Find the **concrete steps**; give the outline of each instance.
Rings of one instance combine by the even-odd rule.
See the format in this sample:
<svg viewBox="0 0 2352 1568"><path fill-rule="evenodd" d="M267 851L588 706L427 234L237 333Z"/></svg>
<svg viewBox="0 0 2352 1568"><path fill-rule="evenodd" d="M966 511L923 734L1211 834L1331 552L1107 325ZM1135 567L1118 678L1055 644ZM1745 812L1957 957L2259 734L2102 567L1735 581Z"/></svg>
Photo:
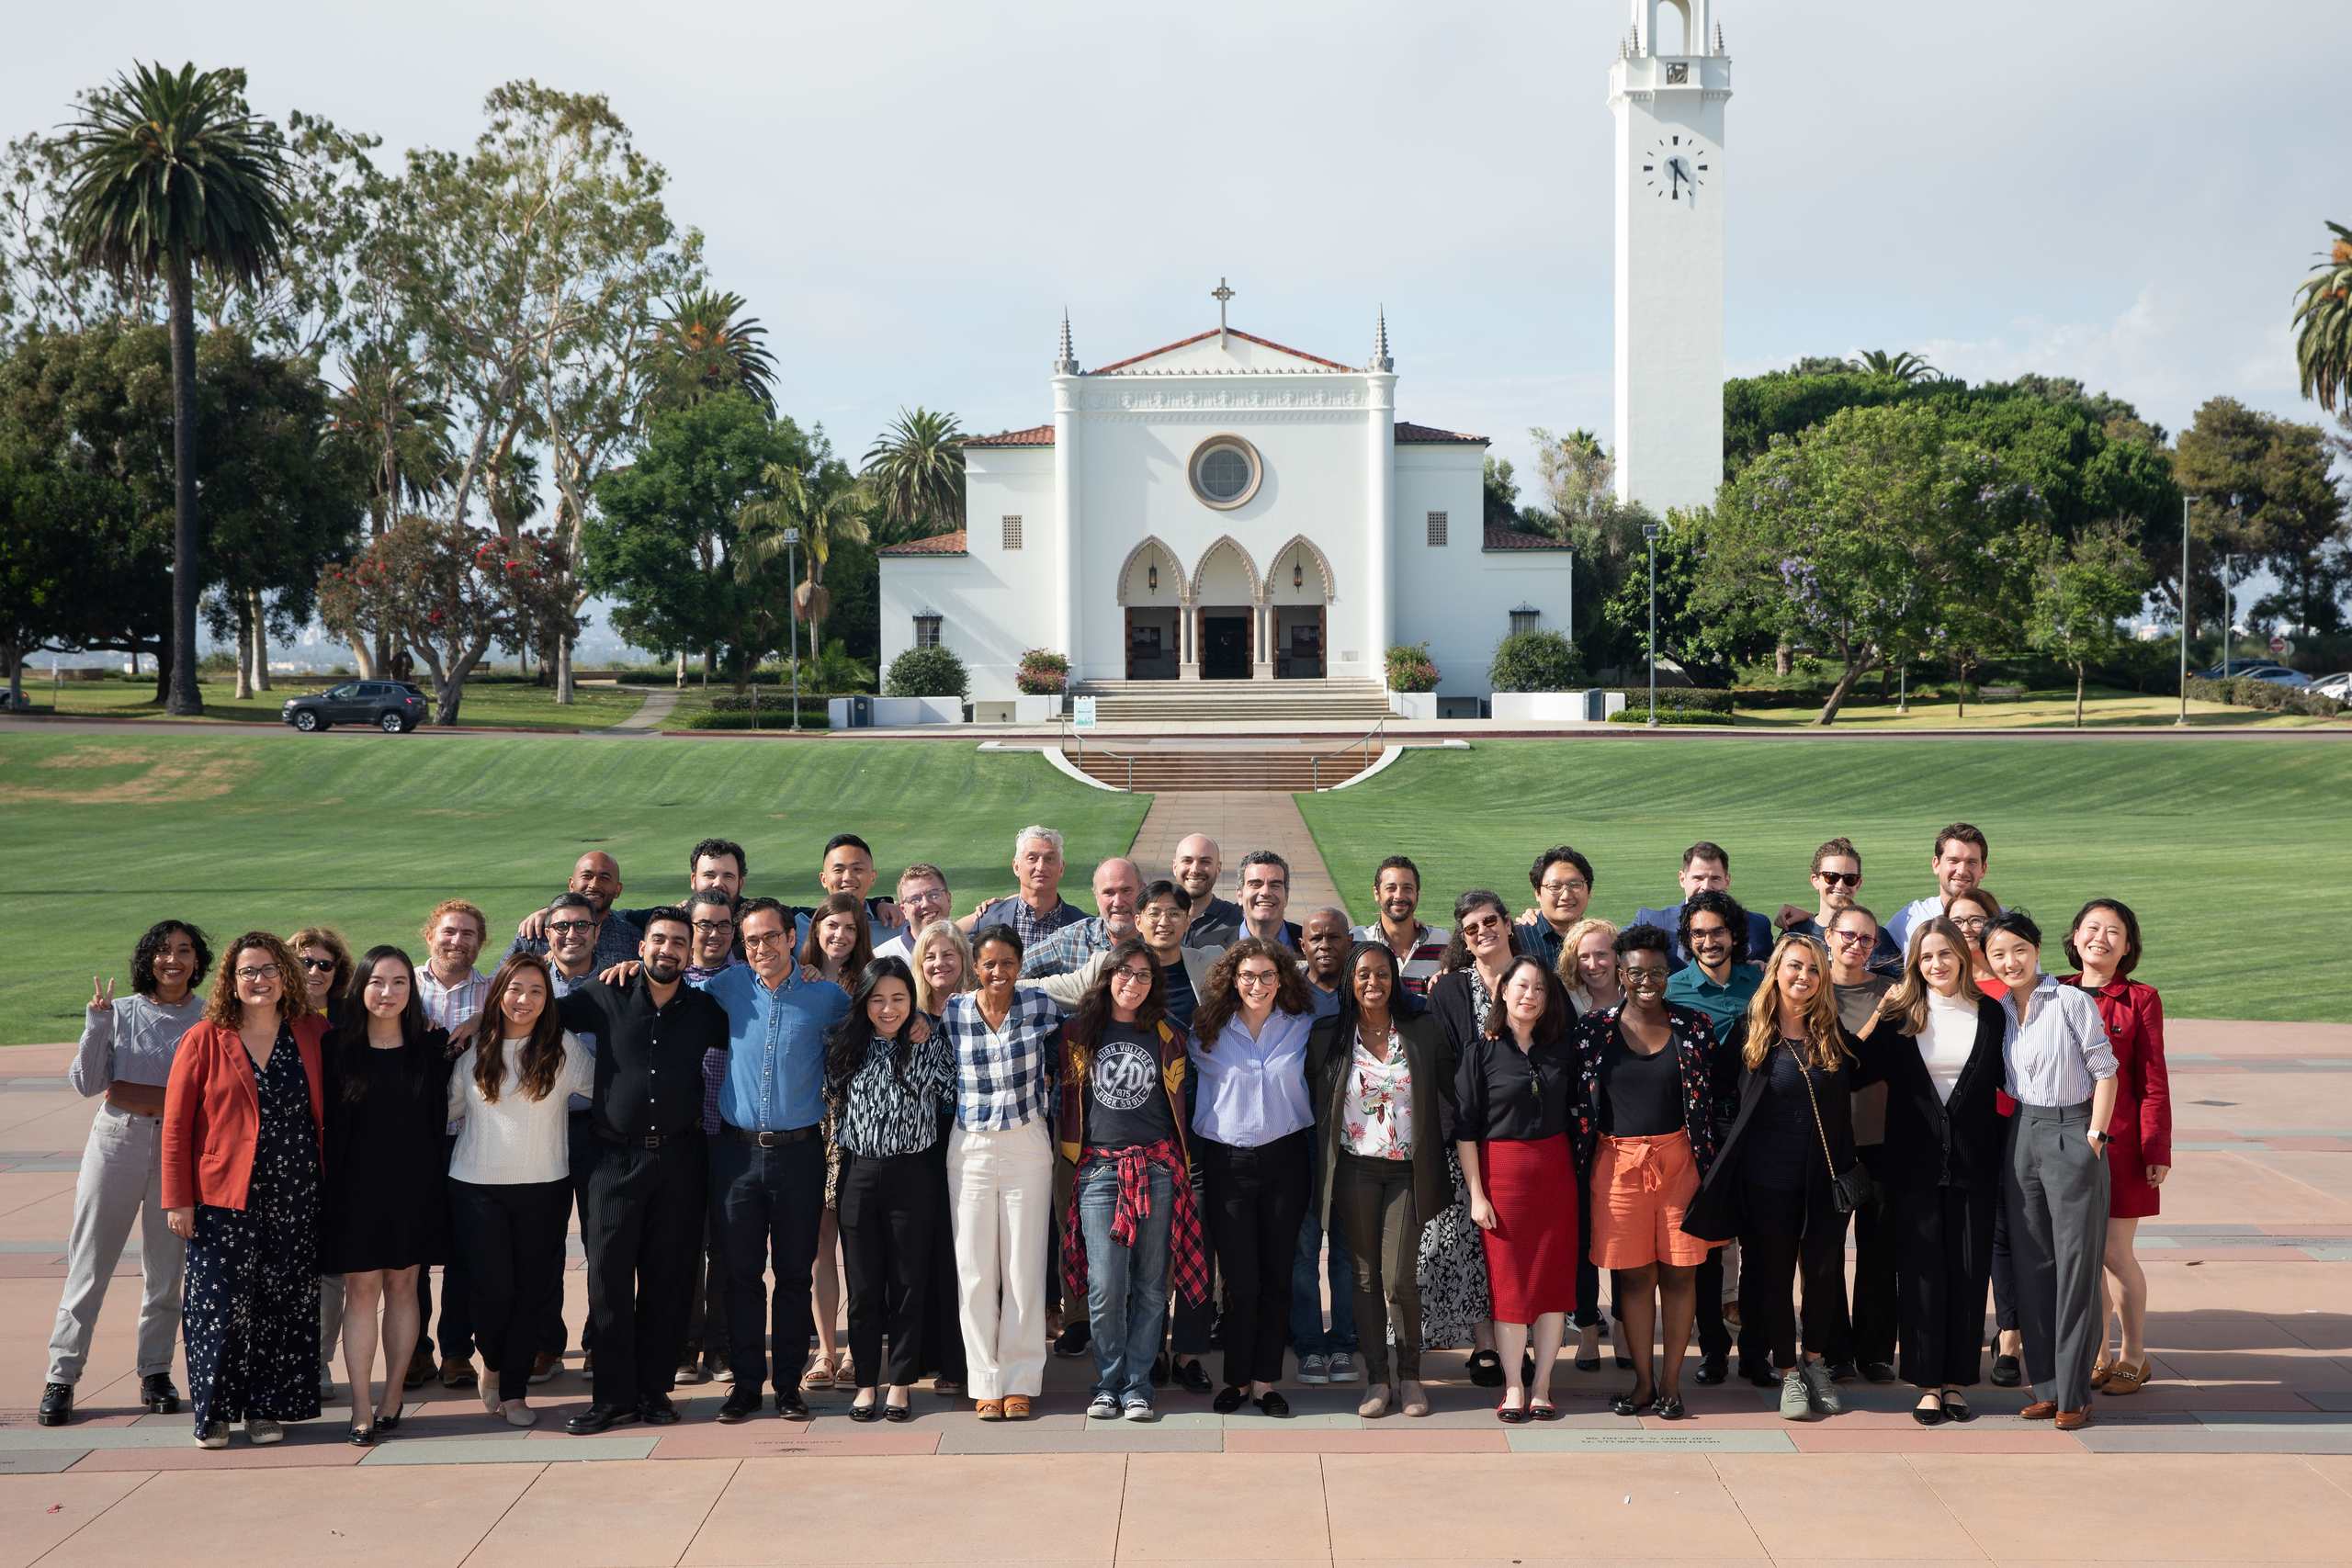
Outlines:
<svg viewBox="0 0 2352 1568"><path fill-rule="evenodd" d="M1212 723L1354 722L1368 729L1390 716L1385 692L1379 682L1369 681L1095 682L1082 682L1072 688L1075 694L1095 697L1098 722L1131 724L1170 723Z"/></svg>
<svg viewBox="0 0 2352 1568"><path fill-rule="evenodd" d="M1081 752L1065 751L1086 774L1107 784L1141 793L1187 793L1244 791L1299 792L1330 787L1351 778L1379 759L1383 749L1374 745L1368 758L1362 747L1331 755L1306 747L1278 747L1259 750L1098 747L1089 744Z"/></svg>

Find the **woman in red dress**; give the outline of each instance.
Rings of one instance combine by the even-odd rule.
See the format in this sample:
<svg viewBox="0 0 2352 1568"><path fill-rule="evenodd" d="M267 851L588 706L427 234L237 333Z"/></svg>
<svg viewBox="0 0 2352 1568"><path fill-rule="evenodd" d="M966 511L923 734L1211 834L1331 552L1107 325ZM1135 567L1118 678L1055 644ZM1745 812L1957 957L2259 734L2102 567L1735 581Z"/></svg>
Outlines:
<svg viewBox="0 0 2352 1568"><path fill-rule="evenodd" d="M2127 906L2109 898L2091 900L2075 918L2065 942L2066 955L2081 971L2064 980L2092 993L2118 1062L2116 1107L2109 1124L2110 1217L2107 1230L2102 1282L2102 1351L2109 1311L2120 1320L2121 1344L2118 1359L2100 1359L2092 1383L2108 1394L2135 1393L2153 1375L2144 1342L2148 1292L2146 1278L2133 1253L2139 1220L2160 1213L2160 1189L2170 1169L2172 1128L2161 1000L2154 987L2131 978L2143 951L2136 917Z"/></svg>

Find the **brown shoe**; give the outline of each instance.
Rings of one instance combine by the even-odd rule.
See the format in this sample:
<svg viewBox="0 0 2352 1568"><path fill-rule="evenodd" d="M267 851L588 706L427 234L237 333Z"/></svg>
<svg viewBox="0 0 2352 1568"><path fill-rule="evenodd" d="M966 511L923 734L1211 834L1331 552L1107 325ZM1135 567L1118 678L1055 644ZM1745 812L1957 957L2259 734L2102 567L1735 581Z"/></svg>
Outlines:
<svg viewBox="0 0 2352 1568"><path fill-rule="evenodd" d="M2099 1386L2101 1393L2112 1396L2123 1396L2136 1393L2153 1377L2153 1359L2144 1359L2135 1367L2132 1362L2120 1360L2112 1365L2106 1379Z"/></svg>
<svg viewBox="0 0 2352 1568"><path fill-rule="evenodd" d="M476 1387L481 1381L470 1358L447 1358L440 1363L439 1377L444 1387L453 1390Z"/></svg>
<svg viewBox="0 0 2352 1568"><path fill-rule="evenodd" d="M537 1354L533 1369L527 1381L534 1385L548 1381L563 1370L563 1362L560 1356L543 1351Z"/></svg>
<svg viewBox="0 0 2352 1568"><path fill-rule="evenodd" d="M978 1420L985 1421L999 1421L1004 1419L1004 1404L1002 1400L984 1399L976 1401L976 1414Z"/></svg>
<svg viewBox="0 0 2352 1568"><path fill-rule="evenodd" d="M1031 1417L1031 1403L1028 1396L1010 1395L1003 1400L1004 1418L1010 1420L1024 1420Z"/></svg>
<svg viewBox="0 0 2352 1568"><path fill-rule="evenodd" d="M2076 1411L2059 1411L2054 1417L2054 1424L2057 1430L2069 1431L2081 1429L2090 1424L2091 1413L2088 1408Z"/></svg>
<svg viewBox="0 0 2352 1568"><path fill-rule="evenodd" d="M2021 1417L2030 1420L2040 1420L2052 1419L2059 1414L2055 1401L2041 1400L2024 1406L2018 1413Z"/></svg>

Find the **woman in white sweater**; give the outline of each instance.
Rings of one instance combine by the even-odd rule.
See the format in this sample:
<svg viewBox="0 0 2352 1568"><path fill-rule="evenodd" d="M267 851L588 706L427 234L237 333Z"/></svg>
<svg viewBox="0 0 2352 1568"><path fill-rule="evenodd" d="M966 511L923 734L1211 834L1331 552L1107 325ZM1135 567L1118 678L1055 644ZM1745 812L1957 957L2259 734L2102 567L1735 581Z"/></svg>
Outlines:
<svg viewBox="0 0 2352 1568"><path fill-rule="evenodd" d="M567 1107L570 1095L593 1091L595 1058L558 1021L548 962L537 954L517 953L500 964L488 991L490 1015L451 1074L448 1115L464 1121L449 1167L451 1213L457 1244L470 1274L472 1320L480 1346L497 1374L481 1379L484 1407L519 1427L537 1420L525 1397L537 1350L537 1325L548 1292L570 1207Z"/></svg>

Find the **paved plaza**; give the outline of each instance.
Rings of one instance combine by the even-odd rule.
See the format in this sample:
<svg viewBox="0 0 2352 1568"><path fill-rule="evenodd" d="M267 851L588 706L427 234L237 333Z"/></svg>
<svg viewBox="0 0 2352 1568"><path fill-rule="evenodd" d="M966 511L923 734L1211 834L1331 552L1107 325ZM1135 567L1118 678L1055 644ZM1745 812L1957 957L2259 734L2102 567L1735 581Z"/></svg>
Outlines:
<svg viewBox="0 0 2352 1568"><path fill-rule="evenodd" d="M1506 1429L1451 1353L1431 1359L1437 1415L1360 1421L1356 1389L1289 1389L1295 1418L1213 1415L1204 1400L1170 1393L1157 1425L1089 1423L1081 1414L1087 1362L1054 1360L1036 1420L983 1427L964 1403L916 1393L917 1420L899 1427L852 1425L845 1391L817 1397L813 1420L716 1424L722 1384L692 1389L681 1426L571 1439L559 1425L588 1394L576 1365L533 1392L541 1425L526 1435L491 1422L471 1393L420 1390L400 1436L361 1451L339 1440L349 1412L335 1408L273 1449L194 1450L187 1416L144 1416L131 1402L135 1253L107 1304L74 1424L47 1430L33 1424L89 1105L64 1088L64 1046L14 1047L0 1066L0 1565L396 1562L406 1568L537 1562L574 1568L756 1563L1401 1562L2233 1562L2352 1560L2352 1026L2177 1022L2171 1039L2179 1160L2161 1222L2143 1228L2158 1381L2136 1397L2098 1400L2096 1424L2075 1435L2017 1418L2018 1397L1980 1385L1973 1424L1920 1429L1904 1387L1847 1386L1848 1415L1792 1425L1745 1385L1689 1392L1690 1422L1617 1419L1604 1401L1630 1374L1561 1372L1557 1427ZM576 1328L585 1285L576 1261L569 1280Z"/></svg>

